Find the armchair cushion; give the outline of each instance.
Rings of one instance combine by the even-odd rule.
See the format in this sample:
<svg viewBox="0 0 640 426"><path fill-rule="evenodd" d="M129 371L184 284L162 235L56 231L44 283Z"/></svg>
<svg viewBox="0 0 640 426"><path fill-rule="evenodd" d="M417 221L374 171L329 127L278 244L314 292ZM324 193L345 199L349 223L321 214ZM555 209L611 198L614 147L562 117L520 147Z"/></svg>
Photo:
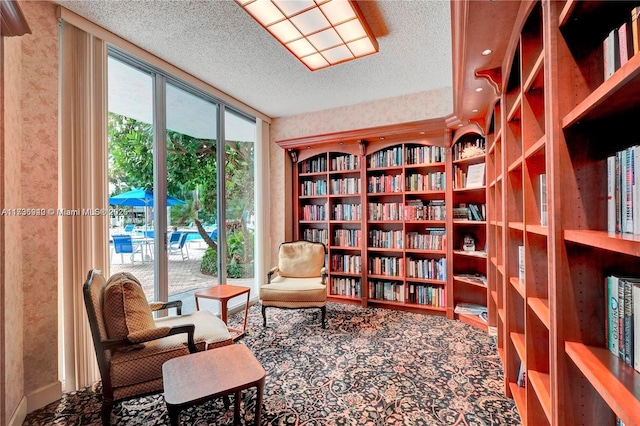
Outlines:
<svg viewBox="0 0 640 426"><path fill-rule="evenodd" d="M104 316L108 337L112 339L128 339L132 333L135 337L139 332L156 328L152 313L141 285L135 277L129 273L119 273L113 275L107 283L104 294ZM141 343L118 350L140 349L145 345Z"/></svg>
<svg viewBox="0 0 640 426"><path fill-rule="evenodd" d="M280 245L279 256L278 271L281 276L290 277L307 278L320 276L320 269L324 266L325 256L325 250L323 245L309 243L305 241L297 241Z"/></svg>
<svg viewBox="0 0 640 426"><path fill-rule="evenodd" d="M326 285L323 284L321 277L317 276L310 278L291 278L279 276L270 281L272 283L261 286L259 291L262 303L268 306L288 306L292 303L299 307L298 303L308 303L312 306L326 303Z"/></svg>

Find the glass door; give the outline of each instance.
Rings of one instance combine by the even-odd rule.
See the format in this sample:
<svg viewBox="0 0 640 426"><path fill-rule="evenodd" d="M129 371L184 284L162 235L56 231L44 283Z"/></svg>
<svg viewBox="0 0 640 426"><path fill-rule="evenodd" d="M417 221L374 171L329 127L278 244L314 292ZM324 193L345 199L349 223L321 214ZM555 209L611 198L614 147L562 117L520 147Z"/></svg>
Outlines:
<svg viewBox="0 0 640 426"><path fill-rule="evenodd" d="M183 300L183 312L195 311L195 306L193 294L196 290L206 288L219 282L218 258L218 158L218 105L171 83L166 83L166 182L168 195L185 202L184 204L167 202L167 240L169 300Z"/></svg>

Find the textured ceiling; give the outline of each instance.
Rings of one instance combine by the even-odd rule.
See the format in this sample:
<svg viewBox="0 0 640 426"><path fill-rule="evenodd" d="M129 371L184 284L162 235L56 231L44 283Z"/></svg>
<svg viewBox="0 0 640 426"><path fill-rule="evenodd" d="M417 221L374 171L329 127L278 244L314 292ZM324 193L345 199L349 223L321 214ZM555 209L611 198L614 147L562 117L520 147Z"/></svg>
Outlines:
<svg viewBox="0 0 640 426"><path fill-rule="evenodd" d="M59 0L59 4L167 61L271 117L282 117L443 88L452 87L450 6L447 0L400 0L360 1L359 4L379 43L379 53L312 73L232 0L179 1L153 0L138 1L96 0L67 1Z"/></svg>

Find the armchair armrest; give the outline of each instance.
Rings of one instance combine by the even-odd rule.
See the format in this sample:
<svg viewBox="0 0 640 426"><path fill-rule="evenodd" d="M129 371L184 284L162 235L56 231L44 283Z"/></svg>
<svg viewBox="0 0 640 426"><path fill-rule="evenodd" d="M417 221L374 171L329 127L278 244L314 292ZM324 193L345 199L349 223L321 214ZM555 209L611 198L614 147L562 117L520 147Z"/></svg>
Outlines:
<svg viewBox="0 0 640 426"><path fill-rule="evenodd" d="M320 270L322 279L322 284L326 284L326 279L328 276L328 271L326 267L322 267L321 272Z"/></svg>
<svg viewBox="0 0 640 426"><path fill-rule="evenodd" d="M279 271L278 267L277 266L270 269L267 274L267 283L268 285L271 281L273 274Z"/></svg>
<svg viewBox="0 0 640 426"><path fill-rule="evenodd" d="M176 308L176 311L177 315L181 315L182 301L180 300L174 300L176 301L162 302L150 302L149 304L151 311L156 311L165 309Z"/></svg>
<svg viewBox="0 0 640 426"><path fill-rule="evenodd" d="M169 327L160 327L152 329L144 330L132 333L127 336L127 341L134 343L142 343L158 339L169 336L183 333L187 333L189 351L192 353L196 352L194 340L195 324L186 324L184 325Z"/></svg>

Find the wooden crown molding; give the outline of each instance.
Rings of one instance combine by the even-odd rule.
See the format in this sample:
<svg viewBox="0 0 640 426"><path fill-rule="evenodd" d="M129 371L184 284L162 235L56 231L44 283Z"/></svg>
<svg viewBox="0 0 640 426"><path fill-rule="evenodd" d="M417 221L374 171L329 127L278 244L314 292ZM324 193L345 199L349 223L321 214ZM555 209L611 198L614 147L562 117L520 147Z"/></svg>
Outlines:
<svg viewBox="0 0 640 426"><path fill-rule="evenodd" d="M0 0L0 36L21 36L28 33L30 34L31 30L23 13L18 3L12 0Z"/></svg>

